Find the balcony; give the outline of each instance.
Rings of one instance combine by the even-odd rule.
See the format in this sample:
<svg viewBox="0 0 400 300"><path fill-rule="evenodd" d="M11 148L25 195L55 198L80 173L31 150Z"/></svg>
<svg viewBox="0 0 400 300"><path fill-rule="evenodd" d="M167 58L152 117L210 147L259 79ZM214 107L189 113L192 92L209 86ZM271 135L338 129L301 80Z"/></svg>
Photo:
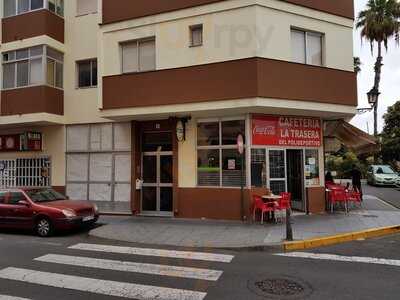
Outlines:
<svg viewBox="0 0 400 300"><path fill-rule="evenodd" d="M356 74L352 72L261 58L244 59L189 67L103 77L103 109L135 108L176 104L187 104L211 101L258 98L263 98L304 101L315 103L337 104L352 107L357 107L357 85Z"/></svg>
<svg viewBox="0 0 400 300"><path fill-rule="evenodd" d="M40 10L34 11L2 19L2 43L6 43L25 39L39 36L46 35L64 44L64 19L61 17L45 9Z"/></svg>
<svg viewBox="0 0 400 300"><path fill-rule="evenodd" d="M227 0L171 0L167 1L163 0L135 0L135 5L132 5L132 0L119 0L117 5L115 5L115 0L103 0L103 24L107 24L132 19L169 12L203 5L225 1ZM278 0L328 13L352 19L354 18L354 7L353 0L338 0L332 1L310 0Z"/></svg>
<svg viewBox="0 0 400 300"><path fill-rule="evenodd" d="M1 117L6 116L43 113L62 116L64 112L64 92L62 90L47 86L33 86L35 87L30 87L6 90L1 91Z"/></svg>

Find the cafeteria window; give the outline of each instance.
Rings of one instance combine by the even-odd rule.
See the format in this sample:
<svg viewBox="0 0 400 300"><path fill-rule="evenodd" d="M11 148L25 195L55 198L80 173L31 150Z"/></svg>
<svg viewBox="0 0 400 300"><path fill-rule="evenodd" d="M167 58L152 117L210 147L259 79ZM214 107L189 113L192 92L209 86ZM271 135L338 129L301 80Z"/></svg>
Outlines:
<svg viewBox="0 0 400 300"><path fill-rule="evenodd" d="M259 188L269 188L273 194L277 194L278 195L282 192L286 192L287 179L286 178L286 165L285 150L268 150L264 148L256 149L251 149L251 186Z"/></svg>
<svg viewBox="0 0 400 300"><path fill-rule="evenodd" d="M307 149L305 152L305 168L306 186L319 186L320 184L319 167L319 151L316 149Z"/></svg>
<svg viewBox="0 0 400 300"><path fill-rule="evenodd" d="M240 187L242 177L241 168L242 158L238 153L236 143L237 135L245 133L245 119L228 120L199 121L197 125L197 182L198 186L216 187ZM246 164L245 155L243 155L243 183L246 184L245 172Z"/></svg>

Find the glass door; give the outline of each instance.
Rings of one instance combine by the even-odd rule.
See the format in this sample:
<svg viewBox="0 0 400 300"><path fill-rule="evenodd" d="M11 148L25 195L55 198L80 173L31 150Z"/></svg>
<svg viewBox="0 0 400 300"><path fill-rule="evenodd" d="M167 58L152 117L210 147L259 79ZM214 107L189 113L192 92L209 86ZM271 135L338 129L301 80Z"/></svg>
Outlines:
<svg viewBox="0 0 400 300"><path fill-rule="evenodd" d="M286 151L287 155L287 180L288 190L292 195L292 207L297 210L305 211L304 192L304 180L303 165L304 167L303 158L303 150L295 150L289 149Z"/></svg>
<svg viewBox="0 0 400 300"><path fill-rule="evenodd" d="M172 138L171 133L150 133L151 136L144 136L144 142L143 149L152 151L144 151L142 157L142 175L143 183L141 197L142 213L151 215L172 216L173 214L173 160L172 143L167 142Z"/></svg>

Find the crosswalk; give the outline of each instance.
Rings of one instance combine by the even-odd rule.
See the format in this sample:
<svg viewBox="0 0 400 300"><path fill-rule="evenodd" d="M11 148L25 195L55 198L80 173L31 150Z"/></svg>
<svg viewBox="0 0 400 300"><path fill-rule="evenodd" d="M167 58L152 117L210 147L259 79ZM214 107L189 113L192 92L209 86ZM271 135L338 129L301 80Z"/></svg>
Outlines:
<svg viewBox="0 0 400 300"><path fill-rule="evenodd" d="M113 280L109 278L93 278L89 276L80 276L83 274L94 273L87 270L99 270L98 274L106 274L100 270L121 272L125 274L152 275L164 278L191 280L197 280L201 282L217 282L223 274L222 270L182 266L186 261L190 265L201 263L209 265L215 263L219 266L231 263L235 256L223 254L141 248L94 244L85 244L81 243L66 248L67 254L49 253L33 259L34 263L40 264L40 269L9 267L0 270L0 279L48 287L57 288L87 293L131 299L146 300L150 299L167 300L202 300L207 296L207 292L203 290L182 289L174 287L168 287ZM62 272L54 272L46 271L46 267L52 269L58 266L69 266L80 269L79 276ZM141 257L149 259L154 258L164 262L171 262L178 265L145 263L132 261ZM99 258L97 254L106 252L108 256L123 256L126 260ZM1 295L0 300L36 300ZM81 255L76 255L78 250ZM91 254L98 257L90 257Z"/></svg>

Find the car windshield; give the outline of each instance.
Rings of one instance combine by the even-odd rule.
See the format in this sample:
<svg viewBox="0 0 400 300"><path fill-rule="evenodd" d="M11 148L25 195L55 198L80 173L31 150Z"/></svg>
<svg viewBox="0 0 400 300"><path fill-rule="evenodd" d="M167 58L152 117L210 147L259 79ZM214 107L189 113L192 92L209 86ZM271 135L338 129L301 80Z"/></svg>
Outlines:
<svg viewBox="0 0 400 300"><path fill-rule="evenodd" d="M61 200L66 200L65 196L51 189L41 189L39 190L31 190L26 192L32 201L36 203L45 202L49 202Z"/></svg>
<svg viewBox="0 0 400 300"><path fill-rule="evenodd" d="M386 166L379 166L376 170L376 174L395 174L395 172L390 168L392 167Z"/></svg>

